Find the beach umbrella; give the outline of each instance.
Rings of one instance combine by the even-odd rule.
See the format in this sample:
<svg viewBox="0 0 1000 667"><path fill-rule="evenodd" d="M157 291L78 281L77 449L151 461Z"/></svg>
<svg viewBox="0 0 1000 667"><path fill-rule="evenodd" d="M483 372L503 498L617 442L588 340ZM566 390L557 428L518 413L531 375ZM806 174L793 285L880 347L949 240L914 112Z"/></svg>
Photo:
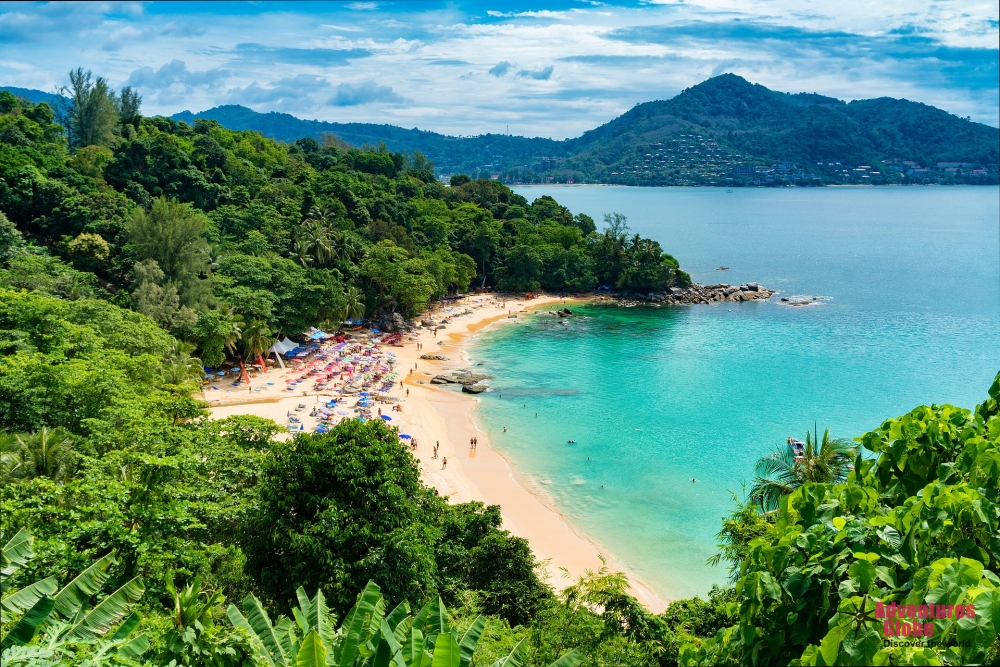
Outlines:
<svg viewBox="0 0 1000 667"><path fill-rule="evenodd" d="M392 421L392 418L387 415L381 415L381 418L386 421Z"/></svg>
<svg viewBox="0 0 1000 667"><path fill-rule="evenodd" d="M360 392L359 395L362 396L366 397L370 396L370 393L368 392Z"/></svg>
<svg viewBox="0 0 1000 667"><path fill-rule="evenodd" d="M401 434L400 433L399 438L404 439L412 439L412 436L411 436L407 434Z"/></svg>

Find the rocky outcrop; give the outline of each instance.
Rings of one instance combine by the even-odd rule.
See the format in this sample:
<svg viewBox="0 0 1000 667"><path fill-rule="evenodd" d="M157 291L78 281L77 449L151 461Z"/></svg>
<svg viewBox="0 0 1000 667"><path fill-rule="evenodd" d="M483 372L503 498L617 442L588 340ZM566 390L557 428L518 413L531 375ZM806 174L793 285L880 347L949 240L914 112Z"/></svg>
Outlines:
<svg viewBox="0 0 1000 667"><path fill-rule="evenodd" d="M419 357L420 359L425 360L442 361L446 361L450 359L446 356L431 354L424 354Z"/></svg>
<svg viewBox="0 0 1000 667"><path fill-rule="evenodd" d="M565 307L564 309L556 311L548 311L552 314L561 318L572 316L573 314L571 310Z"/></svg>
<svg viewBox="0 0 1000 667"><path fill-rule="evenodd" d="M488 386L483 384L474 384L470 385L466 384L462 386L462 390L464 393L477 394L485 392L488 388Z"/></svg>
<svg viewBox="0 0 1000 667"><path fill-rule="evenodd" d="M491 379L493 376L473 373L469 370L463 369L463 370L440 374L433 377L430 382L433 384L460 384L464 387L478 384L485 380Z"/></svg>
<svg viewBox="0 0 1000 667"><path fill-rule="evenodd" d="M380 330L391 333L408 331L410 327L403 316L399 313L394 312L390 313L383 313L377 318L375 326Z"/></svg>
<svg viewBox="0 0 1000 667"><path fill-rule="evenodd" d="M631 305L641 303L664 304L706 304L716 302L743 302L769 299L775 292L764 287L755 282L735 286L727 284L705 285L695 284L687 288L672 287L662 292L645 294L623 293L597 297L596 302L609 302L621 305Z"/></svg>

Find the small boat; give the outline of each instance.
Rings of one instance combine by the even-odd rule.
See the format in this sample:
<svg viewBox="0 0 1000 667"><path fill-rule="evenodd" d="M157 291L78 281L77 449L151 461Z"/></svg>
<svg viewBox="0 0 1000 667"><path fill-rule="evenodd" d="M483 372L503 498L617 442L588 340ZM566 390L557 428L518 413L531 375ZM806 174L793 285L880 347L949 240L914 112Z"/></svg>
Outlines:
<svg viewBox="0 0 1000 667"><path fill-rule="evenodd" d="M796 459L803 458L805 457L805 443L790 437L787 440L788 445Z"/></svg>
<svg viewBox="0 0 1000 667"><path fill-rule="evenodd" d="M718 271L722 271L729 270L730 267L726 266L721 266L716 269Z"/></svg>

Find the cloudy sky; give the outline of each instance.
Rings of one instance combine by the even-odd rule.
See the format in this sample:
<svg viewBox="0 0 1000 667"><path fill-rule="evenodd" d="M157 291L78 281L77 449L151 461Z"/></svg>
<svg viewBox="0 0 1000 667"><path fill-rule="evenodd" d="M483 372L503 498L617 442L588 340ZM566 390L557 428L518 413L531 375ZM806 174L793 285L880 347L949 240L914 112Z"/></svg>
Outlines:
<svg viewBox="0 0 1000 667"><path fill-rule="evenodd" d="M1000 14L996 0L720 0L609 1L498 2L116 3L0 3L0 84L50 90L66 82L66 73L79 65L105 77L115 86L131 85L142 92L144 114L199 111L221 104L241 104L259 111L282 111L310 119L388 123L454 134L496 132L564 138L600 125L640 102L669 97L716 74L730 71L779 91L816 92L845 99L893 96L924 102L990 125L1000 125L998 90Z"/></svg>

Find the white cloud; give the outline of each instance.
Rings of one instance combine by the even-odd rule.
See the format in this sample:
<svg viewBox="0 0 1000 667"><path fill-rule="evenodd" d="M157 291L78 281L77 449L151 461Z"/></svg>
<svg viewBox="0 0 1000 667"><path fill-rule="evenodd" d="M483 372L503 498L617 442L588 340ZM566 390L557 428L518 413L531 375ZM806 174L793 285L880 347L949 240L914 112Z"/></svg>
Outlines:
<svg viewBox="0 0 1000 667"><path fill-rule="evenodd" d="M342 83L338 85L335 95L330 99L328 103L335 106L356 106L374 103L400 103L405 101L402 96L394 92L390 86L381 86L370 80L357 83Z"/></svg>
<svg viewBox="0 0 1000 667"><path fill-rule="evenodd" d="M557 11L541 3L530 12L500 12L476 4L357 3L247 4L236 13L199 6L197 15L181 3L0 5L0 84L49 90L78 65L107 77L115 85L141 86L146 113L173 113L182 109L203 110L226 102L329 120L388 123L458 134L500 131L508 124L515 133L558 137L578 135L647 100L666 98L715 74L728 70L778 90L819 92L848 99L889 95L923 101L996 125L999 106L997 87L998 10L994 1L886 0L875 13L867 6L833 0L691 0L660 6L600 7L600 11Z"/></svg>

